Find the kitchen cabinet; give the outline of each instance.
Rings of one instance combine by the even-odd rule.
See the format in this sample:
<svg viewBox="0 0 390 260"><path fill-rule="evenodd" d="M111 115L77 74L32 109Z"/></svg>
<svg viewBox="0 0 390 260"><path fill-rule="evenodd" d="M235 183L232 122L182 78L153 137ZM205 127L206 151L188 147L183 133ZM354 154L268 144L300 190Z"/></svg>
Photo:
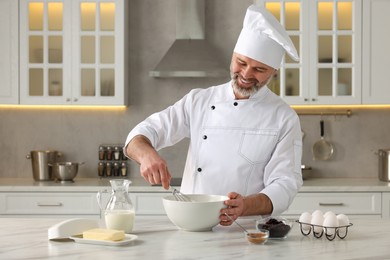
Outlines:
<svg viewBox="0 0 390 260"><path fill-rule="evenodd" d="M59 105L125 105L126 91L126 52L125 48L127 25L126 19L127 1L121 0L87 1L77 0L63 1L33 0L20 0L20 104Z"/></svg>
<svg viewBox="0 0 390 260"><path fill-rule="evenodd" d="M356 0L335 1L319 0L312 1L306 0L257 0L256 3L266 7L281 23L285 27L298 51L301 59L299 63L294 62L286 55L277 76L269 85L270 89L279 95L288 103L292 105L305 105L309 104L318 105L353 104L360 104L362 88L361 81L361 12L362 0Z"/></svg>
<svg viewBox="0 0 390 260"><path fill-rule="evenodd" d="M390 193L383 193L382 196L382 218L390 218Z"/></svg>
<svg viewBox="0 0 390 260"><path fill-rule="evenodd" d="M99 216L99 209L96 200L96 193L88 193L74 192L70 193L50 192L8 192L6 193L0 193L0 214L8 217L13 216L39 216L43 215L60 216Z"/></svg>
<svg viewBox="0 0 390 260"><path fill-rule="evenodd" d="M168 192L129 192L129 195L135 210L136 215L166 215L165 210L163 206L162 198L172 193ZM102 206L107 205L108 200L109 202L110 195L109 193L102 193Z"/></svg>
<svg viewBox="0 0 390 260"><path fill-rule="evenodd" d="M21 217L32 216L68 216L79 217L83 216L96 217L100 217L100 209L97 202L96 196L96 192L4 192L0 194L0 216L14 217L17 216ZM136 215L166 215L161 199L171 193L169 192L141 192L139 193L129 193L132 202L135 210ZM106 205L110 197L110 193L102 193L102 205Z"/></svg>
<svg viewBox="0 0 390 260"><path fill-rule="evenodd" d="M64 184L53 182L36 182L31 178L26 179L14 178L0 178L0 217L10 217L14 216L21 217L50 215L68 217L72 215L79 216L86 215L100 217L100 210L96 198L97 191L108 191L102 193L102 205L106 205L110 196L111 188L109 181L105 179L92 178L78 179L72 184ZM314 178L305 180L304 184L291 205L284 215L295 219L302 213L306 211L312 212L319 209L325 212L330 210L336 213L342 213L356 217L362 216L366 218L390 218L390 188L387 182L380 181L376 178ZM132 184L129 188L129 194L138 216L166 215L163 205L162 198L172 193L158 186L151 186L142 179L134 179Z"/></svg>
<svg viewBox="0 0 390 260"><path fill-rule="evenodd" d="M384 0L365 0L363 3L363 49L362 47L363 63L362 80L364 85L363 92L363 104L390 104L390 89L388 86L388 79L387 75L390 64L390 53L388 50L388 46L390 46L390 35L387 26L390 22L390 17L388 11L390 8L390 1Z"/></svg>
<svg viewBox="0 0 390 260"><path fill-rule="evenodd" d="M166 215L165 210L163 206L163 203L162 198L172 193L168 192L170 193L164 192L161 192L157 193L130 193L130 197L135 208L136 215Z"/></svg>
<svg viewBox="0 0 390 260"><path fill-rule="evenodd" d="M382 217L382 192L334 192L330 193L316 192L299 192L287 211L284 212L284 215L299 217L304 212L309 212L311 213L316 210L320 210L324 213L327 211L332 211L337 214L356 215L361 215L378 218ZM383 194L389 194L388 192Z"/></svg>
<svg viewBox="0 0 390 260"><path fill-rule="evenodd" d="M71 216L75 217L80 216L100 217L100 210L96 198L96 192L2 192L0 195L0 216L13 217L17 216L21 217L32 216ZM289 217L297 218L305 211L312 212L318 209L324 212L328 211L332 211L337 214L343 213L352 216L357 216L364 215L365 217L382 218L390 218L390 193L386 192L338 192L334 193L318 192L300 192L295 198L289 209L282 214ZM166 215L163 205L162 198L170 194L170 192L131 192L129 194L135 210L136 216ZM110 196L110 193L102 193L102 206L106 205Z"/></svg>
<svg viewBox="0 0 390 260"><path fill-rule="evenodd" d="M18 43L19 39L18 30L18 1L10 0L2 0L0 3L0 33L1 37L0 44L0 80L1 78L0 87L0 104L17 104L19 101L18 84L19 86L18 75Z"/></svg>

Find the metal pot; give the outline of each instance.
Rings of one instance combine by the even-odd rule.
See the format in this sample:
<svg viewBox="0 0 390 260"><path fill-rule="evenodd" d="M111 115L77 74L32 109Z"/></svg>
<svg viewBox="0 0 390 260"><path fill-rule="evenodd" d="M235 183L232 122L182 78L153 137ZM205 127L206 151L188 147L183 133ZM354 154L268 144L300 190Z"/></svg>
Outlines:
<svg viewBox="0 0 390 260"><path fill-rule="evenodd" d="M312 169L312 167L305 165L301 165L302 177L303 180L306 180L311 177Z"/></svg>
<svg viewBox="0 0 390 260"><path fill-rule="evenodd" d="M379 162L379 166L378 164L379 172L379 178L381 181L385 181L390 182L390 149L380 149L378 150Z"/></svg>
<svg viewBox="0 0 390 260"><path fill-rule="evenodd" d="M48 181L53 180L52 170L50 166L49 167L49 163L53 163L57 161L57 159L61 157L62 155L61 153L57 151L43 150L34 150L36 151L31 151L29 155L26 156L27 159L31 159L33 175L34 180L37 181Z"/></svg>
<svg viewBox="0 0 390 260"><path fill-rule="evenodd" d="M80 165L84 164L84 162L79 163L75 162L58 162L50 164L49 164L52 168L53 175L56 180L62 182L74 182L73 179L77 176L79 164Z"/></svg>

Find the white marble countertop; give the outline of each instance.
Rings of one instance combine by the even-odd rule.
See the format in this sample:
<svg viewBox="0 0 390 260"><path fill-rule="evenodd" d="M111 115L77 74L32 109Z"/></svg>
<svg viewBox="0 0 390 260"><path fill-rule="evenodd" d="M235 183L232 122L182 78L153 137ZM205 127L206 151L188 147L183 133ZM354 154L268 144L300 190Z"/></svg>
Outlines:
<svg viewBox="0 0 390 260"><path fill-rule="evenodd" d="M74 192L96 192L110 186L108 179L88 178L76 178L74 183L66 183L64 184L52 181L40 182L35 181L31 178L0 178L0 192ZM390 192L390 182L383 182L376 178L314 178L312 179L305 180L300 192ZM142 179L132 179L132 183L128 190L131 192L170 192L165 190L160 186L152 186Z"/></svg>
<svg viewBox="0 0 390 260"><path fill-rule="evenodd" d="M198 260L207 259L312 259L390 259L390 241L388 237L390 230L390 220L381 219L359 218L351 219L353 226L348 229L348 236L344 239L337 238L329 242L325 237L315 238L312 234L304 237L300 232L299 225L295 222L288 237L283 240L270 240L264 245L254 245L247 242L242 231L235 225L228 227L217 226L211 232L189 232L177 229L166 217L141 217L136 217L133 233L139 238L127 245L117 247L76 243L72 241L62 242L49 241L47 237L47 230L51 226L65 219L19 218L1 218L0 254L2 259L113 259L194 259ZM247 228L254 226L254 219L240 219L239 222Z"/></svg>

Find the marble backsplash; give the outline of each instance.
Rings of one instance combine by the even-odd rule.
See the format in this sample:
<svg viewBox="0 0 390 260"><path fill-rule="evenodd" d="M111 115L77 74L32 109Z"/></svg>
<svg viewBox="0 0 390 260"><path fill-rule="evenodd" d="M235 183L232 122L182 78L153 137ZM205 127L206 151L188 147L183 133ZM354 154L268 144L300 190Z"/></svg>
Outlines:
<svg viewBox="0 0 390 260"><path fill-rule="evenodd" d="M97 177L98 150L99 144L124 143L128 132L141 118L131 116L138 110L142 110L142 107L131 106L124 111L84 111L35 109L31 110L14 108L0 109L0 177L18 177L23 178L32 176L31 162L25 157L32 150L54 149L63 152L63 160L83 161L87 163L79 168L79 177ZM326 129L326 139L334 145L334 155L329 161L317 161L313 159L311 147L320 138L319 121L322 116L300 116L304 135L303 159L302 163L313 168L312 173L314 177L376 177L378 173L378 149L390 149L390 136L387 131L390 127L390 110L367 110L359 109L353 111L352 117L340 116L323 116ZM161 154L168 161L172 175L180 178L187 154L188 140L184 140L175 146L161 150ZM129 162L131 178L140 178L137 163Z"/></svg>

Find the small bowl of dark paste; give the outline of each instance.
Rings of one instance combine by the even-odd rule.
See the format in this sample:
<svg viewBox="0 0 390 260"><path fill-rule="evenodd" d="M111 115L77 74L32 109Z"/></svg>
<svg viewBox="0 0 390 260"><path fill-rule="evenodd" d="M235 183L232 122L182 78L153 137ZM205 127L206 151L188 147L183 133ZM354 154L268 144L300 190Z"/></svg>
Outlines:
<svg viewBox="0 0 390 260"><path fill-rule="evenodd" d="M256 221L256 229L260 230L264 229L269 231L269 238L272 239L282 239L286 238L292 227L292 222L282 217L269 216L271 217L262 218Z"/></svg>

